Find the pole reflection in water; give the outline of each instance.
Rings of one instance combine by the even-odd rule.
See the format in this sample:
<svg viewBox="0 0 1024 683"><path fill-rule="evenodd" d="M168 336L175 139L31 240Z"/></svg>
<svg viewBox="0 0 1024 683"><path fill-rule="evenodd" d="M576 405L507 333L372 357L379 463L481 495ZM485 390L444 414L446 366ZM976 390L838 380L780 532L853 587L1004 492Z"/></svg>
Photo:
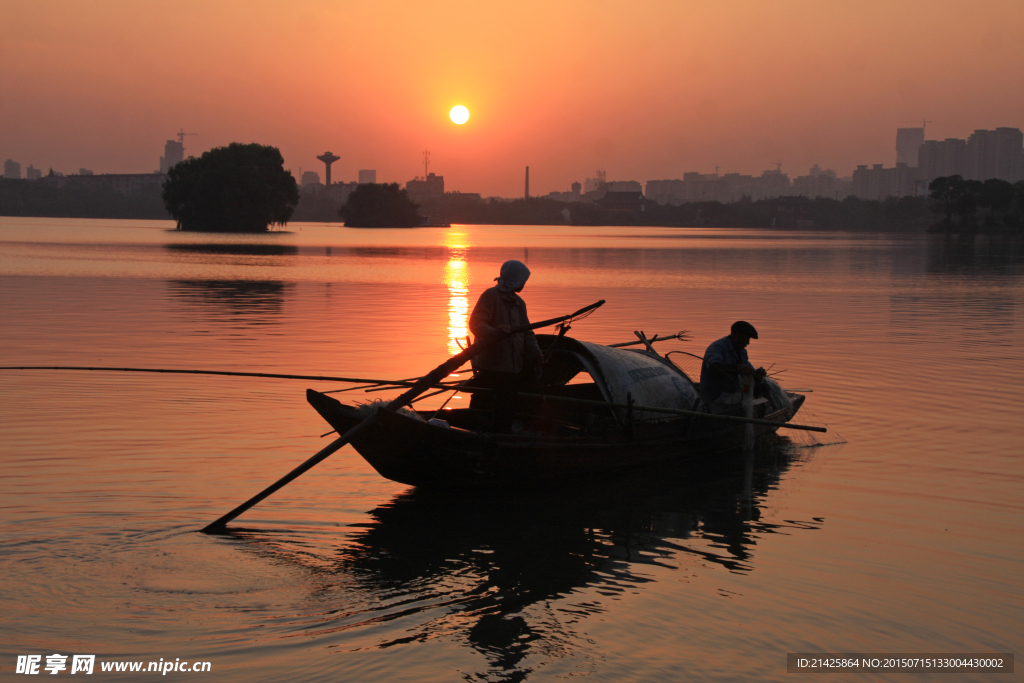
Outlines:
<svg viewBox="0 0 1024 683"><path fill-rule="evenodd" d="M310 574L311 611L299 626L306 636L327 638L331 646L350 651L379 649L442 638L458 642L485 658L473 679L524 680L539 667L566 658L587 660L602 647L587 635L587 619L609 612L612 601L625 600L653 581L652 568L671 568L687 573L699 565L739 573L754 571L753 550L760 536L783 529L818 529L822 520L760 523L760 505L797 458L791 448L779 446L767 451L719 454L712 463L639 472L610 481L579 482L511 493L409 490L371 511L366 528L314 554L304 542L254 530L236 533L245 549L274 560L302 566ZM386 635L372 635L381 622L400 620L403 626Z"/></svg>

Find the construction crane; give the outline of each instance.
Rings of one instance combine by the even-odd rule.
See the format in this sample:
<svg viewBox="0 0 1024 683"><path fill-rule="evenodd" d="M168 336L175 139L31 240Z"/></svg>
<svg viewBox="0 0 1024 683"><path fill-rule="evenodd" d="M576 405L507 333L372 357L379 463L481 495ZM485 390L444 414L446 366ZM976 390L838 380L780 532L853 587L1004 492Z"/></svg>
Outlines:
<svg viewBox="0 0 1024 683"><path fill-rule="evenodd" d="M182 127L176 135L179 137L179 142L182 146L182 151L184 151L184 147L183 145L185 135L199 135L196 133L185 133Z"/></svg>
<svg viewBox="0 0 1024 683"><path fill-rule="evenodd" d="M921 125L922 131L924 131L928 123L933 123L929 120L922 120ZM908 123L916 123L916 121L898 121L897 125Z"/></svg>

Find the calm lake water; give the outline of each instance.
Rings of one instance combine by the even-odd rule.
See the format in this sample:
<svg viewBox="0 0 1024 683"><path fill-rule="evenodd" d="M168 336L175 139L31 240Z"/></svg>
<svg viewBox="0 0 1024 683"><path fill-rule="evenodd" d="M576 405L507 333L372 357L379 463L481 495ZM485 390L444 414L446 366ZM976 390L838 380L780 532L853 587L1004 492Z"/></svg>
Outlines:
<svg viewBox="0 0 1024 683"><path fill-rule="evenodd" d="M288 232L243 236L182 234L163 222L0 218L0 348L2 365L71 365L199 369L392 378L418 377L458 349L468 310L507 258L523 259L534 272L524 293L534 320L562 315L603 298L608 305L573 327L572 336L605 344L689 329L694 341L662 345L699 354L737 319L751 320L761 334L749 352L788 388L812 390L797 422L829 425L828 446L802 439L748 461L620 477L610 482L508 495L432 495L382 479L348 446L235 522L232 537L193 533L325 446L327 427L303 399L308 381L53 371L0 371L0 671L13 675L19 654L97 654L96 675L131 681L132 675L99 672L102 661L210 661L207 681L547 681L582 675L594 681L786 680L786 652L960 653L1021 651L1024 451L1019 423L1024 381L1024 250L1020 242L897 235L697 229L470 226L416 230L351 230L334 225L292 224ZM991 680L991 674L955 674L955 680ZM870 680L906 680L906 674L876 674ZM396 395L355 393L356 401Z"/></svg>

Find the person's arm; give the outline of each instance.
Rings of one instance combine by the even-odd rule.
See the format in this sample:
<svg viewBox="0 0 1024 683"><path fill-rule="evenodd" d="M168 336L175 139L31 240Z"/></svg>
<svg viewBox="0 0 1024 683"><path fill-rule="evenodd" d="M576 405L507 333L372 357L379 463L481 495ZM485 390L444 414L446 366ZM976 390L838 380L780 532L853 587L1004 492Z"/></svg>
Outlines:
<svg viewBox="0 0 1024 683"><path fill-rule="evenodd" d="M480 296L471 314L469 322L469 329L477 338L489 339L500 333L499 329L491 326L490 322L494 317L499 301L493 288L484 291Z"/></svg>
<svg viewBox="0 0 1024 683"><path fill-rule="evenodd" d="M543 354L539 347L534 330L530 330L524 333L524 349L523 354L524 360L529 360L539 358L543 358ZM523 310L524 325L530 325L525 302L522 302Z"/></svg>
<svg viewBox="0 0 1024 683"><path fill-rule="evenodd" d="M755 370L753 365L749 361L749 359L745 353L741 355L744 357L742 361L737 363L736 366L737 372L744 375L751 375L758 379L765 377L767 373L761 366Z"/></svg>
<svg viewBox="0 0 1024 683"><path fill-rule="evenodd" d="M756 370L748 361L733 362L731 358L727 358L724 349L718 344L714 344L705 352L705 362L712 368L724 374L732 375L741 374L762 377L766 374L762 367Z"/></svg>
<svg viewBox="0 0 1024 683"><path fill-rule="evenodd" d="M715 343L708 347L705 353L704 360L708 367L717 372L723 374L734 374L736 371L736 363L727 362L724 351L719 343Z"/></svg>

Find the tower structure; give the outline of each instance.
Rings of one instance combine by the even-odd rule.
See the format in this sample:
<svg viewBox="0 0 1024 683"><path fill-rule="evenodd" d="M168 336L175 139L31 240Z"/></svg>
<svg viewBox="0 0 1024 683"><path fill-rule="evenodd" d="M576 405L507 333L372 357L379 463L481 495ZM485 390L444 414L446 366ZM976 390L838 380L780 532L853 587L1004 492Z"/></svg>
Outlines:
<svg viewBox="0 0 1024 683"><path fill-rule="evenodd" d="M524 198L529 200L529 166L526 166L525 173L525 193Z"/></svg>
<svg viewBox="0 0 1024 683"><path fill-rule="evenodd" d="M331 184L331 165L341 158L328 151L316 158L325 163L326 169L326 185L329 190Z"/></svg>

